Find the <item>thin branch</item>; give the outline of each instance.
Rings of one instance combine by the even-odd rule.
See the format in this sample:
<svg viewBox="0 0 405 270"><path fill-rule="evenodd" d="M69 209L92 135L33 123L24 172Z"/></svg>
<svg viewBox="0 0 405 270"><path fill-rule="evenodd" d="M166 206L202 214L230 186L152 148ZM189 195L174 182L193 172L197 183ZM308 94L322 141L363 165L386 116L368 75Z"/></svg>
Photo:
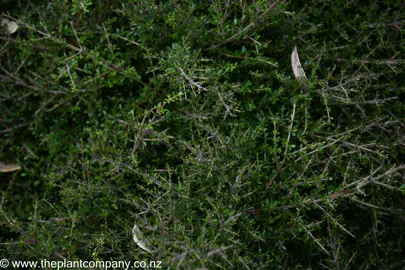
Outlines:
<svg viewBox="0 0 405 270"><path fill-rule="evenodd" d="M288 134L286 142L286 145L284 153L284 157L281 163L281 167L283 165L286 159L287 154L288 150L289 142L292 131L292 129L294 121L296 108L296 103L294 99L293 108L293 112L292 112L290 125L288 130Z"/></svg>
<svg viewBox="0 0 405 270"><path fill-rule="evenodd" d="M384 184L380 182L377 182L378 180L386 177L391 175L396 172L401 170L405 170L405 165L400 165L402 166L393 167L388 170L384 173L374 178L371 176L367 177L362 181L358 184L356 188L359 190L364 187L370 184L371 183L380 184L378 185L382 185ZM386 187L392 189L392 187L387 185L384 185ZM393 188L396 190L399 190L395 188ZM353 184L354 183L350 184L353 185Z"/></svg>
<svg viewBox="0 0 405 270"><path fill-rule="evenodd" d="M221 94L220 91L217 91L218 96L220 100L224 107L225 107L226 111L224 118L226 117L229 112L230 117L231 116L233 116L233 115L231 111L231 106L230 106L225 103Z"/></svg>
<svg viewBox="0 0 405 270"><path fill-rule="evenodd" d="M196 87L200 90L208 91L207 89L203 87L198 83L197 83L190 78L184 71L182 68L178 68L179 72L180 71L182 76L188 81L189 81L190 84Z"/></svg>
<svg viewBox="0 0 405 270"><path fill-rule="evenodd" d="M0 131L0 135L1 134L7 133L15 129L17 129L30 125L30 123L23 123L25 124L21 124L10 128L8 128L4 130Z"/></svg>
<svg viewBox="0 0 405 270"><path fill-rule="evenodd" d="M305 226L299 222L298 223L308 234L318 245L321 249L323 251L329 256L330 256L329 252L326 249L313 235L306 227L307 226Z"/></svg>
<svg viewBox="0 0 405 270"><path fill-rule="evenodd" d="M239 38L241 36L247 33L256 27L268 17L269 12L276 8L276 7L279 3L279 1L276 1L262 14L258 16L257 17L256 19L243 29L235 34L229 38L221 42L206 49L207 50L211 50L219 47L232 42ZM283 4L287 1L285 0L280 4Z"/></svg>
<svg viewBox="0 0 405 270"><path fill-rule="evenodd" d="M111 36L116 37L129 43L137 46L143 49L144 50L146 50L146 48L140 44L134 41L117 34L108 32L106 32L106 29L104 32L98 31L94 31L93 33L101 34L105 34Z"/></svg>
<svg viewBox="0 0 405 270"><path fill-rule="evenodd" d="M400 65L405 64L405 59L398 59L382 60L364 59L357 59L351 61L362 64L378 64L395 65ZM341 62L349 62L349 60L345 59L338 58L336 61Z"/></svg>
<svg viewBox="0 0 405 270"><path fill-rule="evenodd" d="M345 232L354 238L357 238L351 233L342 225L335 219L323 208L318 204L315 201L314 205L315 205L319 208L334 222Z"/></svg>

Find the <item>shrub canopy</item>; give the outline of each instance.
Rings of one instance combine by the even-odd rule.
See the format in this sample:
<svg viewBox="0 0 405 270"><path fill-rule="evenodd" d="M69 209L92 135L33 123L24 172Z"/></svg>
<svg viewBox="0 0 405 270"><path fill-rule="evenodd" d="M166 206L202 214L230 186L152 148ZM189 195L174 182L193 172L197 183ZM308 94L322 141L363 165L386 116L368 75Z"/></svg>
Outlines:
<svg viewBox="0 0 405 270"><path fill-rule="evenodd" d="M159 1L155 0L127 1L56 0L52 1L3 1L3 17L18 24L17 33L0 35L0 160L7 164L14 163L22 167L21 171L1 175L0 234L0 252L5 258L25 260L129 260L162 261L163 268L198 269L398 269L404 265L404 191L405 148L404 141L405 90L404 57L404 3L397 1L246 1L215 0L211 1ZM307 80L294 80L290 56L296 45ZM146 250L133 241L134 223L145 238L139 237Z"/></svg>

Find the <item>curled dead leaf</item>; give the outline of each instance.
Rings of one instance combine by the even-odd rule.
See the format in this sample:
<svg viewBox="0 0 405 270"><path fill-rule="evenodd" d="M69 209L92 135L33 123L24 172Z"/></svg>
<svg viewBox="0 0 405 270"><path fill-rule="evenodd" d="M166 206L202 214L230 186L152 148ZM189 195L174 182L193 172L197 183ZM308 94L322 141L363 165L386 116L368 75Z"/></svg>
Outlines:
<svg viewBox="0 0 405 270"><path fill-rule="evenodd" d="M147 240L147 239L144 238L138 226L135 224L132 230L132 234L134 242L141 248L146 251L150 253L152 253L151 246Z"/></svg>
<svg viewBox="0 0 405 270"><path fill-rule="evenodd" d="M291 58L291 62L294 75L296 79L306 79L306 76L301 64L299 58L297 50L297 47L295 46L292 53Z"/></svg>
<svg viewBox="0 0 405 270"><path fill-rule="evenodd" d="M19 166L15 164L5 164L2 162L0 162L0 172L3 173L7 173L16 171L21 170L21 166Z"/></svg>

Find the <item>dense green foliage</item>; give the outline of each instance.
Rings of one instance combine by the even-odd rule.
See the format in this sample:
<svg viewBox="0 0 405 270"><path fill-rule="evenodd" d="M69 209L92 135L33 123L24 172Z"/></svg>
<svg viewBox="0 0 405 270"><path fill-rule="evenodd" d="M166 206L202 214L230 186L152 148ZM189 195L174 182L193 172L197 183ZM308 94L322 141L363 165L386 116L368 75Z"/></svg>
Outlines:
<svg viewBox="0 0 405 270"><path fill-rule="evenodd" d="M129 260L162 261L165 269L401 269L405 263L405 196L405 81L404 4L399 1L242 1L150 0L128 1L55 0L51 1L3 1L3 16L16 21L20 27L14 35L0 35L0 161L22 165L21 172L0 175L0 254L8 259ZM290 57L296 44L308 80L293 80ZM138 247L131 237L135 223L153 248L150 253Z"/></svg>

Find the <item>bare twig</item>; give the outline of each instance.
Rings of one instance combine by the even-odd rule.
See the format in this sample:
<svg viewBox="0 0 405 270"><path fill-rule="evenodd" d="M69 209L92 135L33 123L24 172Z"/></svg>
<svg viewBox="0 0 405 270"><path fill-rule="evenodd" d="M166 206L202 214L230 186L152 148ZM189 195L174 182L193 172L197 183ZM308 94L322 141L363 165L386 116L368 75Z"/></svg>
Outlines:
<svg viewBox="0 0 405 270"><path fill-rule="evenodd" d="M283 166L287 156L288 148L293 126L295 115L296 106L296 102L294 99L293 106L293 111L291 115L291 120L290 125L288 129L288 136L287 136L285 148L284 153L284 157L282 161L280 166Z"/></svg>
<svg viewBox="0 0 405 270"><path fill-rule="evenodd" d="M327 216L335 223L345 232L354 238L357 238L351 233L342 225L328 213L329 212L325 210L325 209L315 202L314 205L315 205L324 212L326 216Z"/></svg>
<svg viewBox="0 0 405 270"><path fill-rule="evenodd" d="M207 257L207 258L213 255L221 253L224 251L233 247L233 245L231 245L229 246L223 247L212 250L208 252Z"/></svg>
<svg viewBox="0 0 405 270"><path fill-rule="evenodd" d="M324 252L329 256L330 256L329 252L326 249L313 235L307 228L307 227L302 224L298 221L297 222L307 233L317 244L321 249Z"/></svg>
<svg viewBox="0 0 405 270"><path fill-rule="evenodd" d="M25 124L21 124L10 128L5 129L1 131L0 130L0 134L8 133L9 132L15 129L16 129L27 126L31 123L23 123Z"/></svg>
<svg viewBox="0 0 405 270"><path fill-rule="evenodd" d="M146 48L140 44L134 41L120 35L114 33L110 33L105 31L105 32L98 31L94 31L94 33L101 34L105 34L111 36L116 37L127 42L137 46L143 49L144 50L146 50Z"/></svg>
<svg viewBox="0 0 405 270"><path fill-rule="evenodd" d="M362 64L378 64L395 65L401 65L405 63L405 59L391 59L379 60L361 59L356 59L351 61ZM350 60L338 58L335 60L338 62L347 62Z"/></svg>
<svg viewBox="0 0 405 270"><path fill-rule="evenodd" d="M402 166L395 166L391 168L384 173L376 177L375 178L371 175L363 179L356 187L359 191L362 187L363 188L371 183L373 183L378 184L391 189L399 190L399 189L391 187L391 186L384 184L380 182L377 182L378 180L386 177L391 175L396 172L401 170L405 170L405 165L400 165ZM355 184L353 183L349 184L351 185Z"/></svg>
<svg viewBox="0 0 405 270"><path fill-rule="evenodd" d="M221 54L228 57L233 58L247 60L256 61L262 63L263 63L276 67L278 67L278 65L262 59L258 58L249 57L241 56L237 56L230 54L222 52L218 52Z"/></svg>
<svg viewBox="0 0 405 270"><path fill-rule="evenodd" d="M189 81L190 84L196 87L197 87L198 90L208 91L207 89L203 87L198 83L194 81L186 74L182 68L178 68L178 69L181 73L182 76L188 81Z"/></svg>
<svg viewBox="0 0 405 270"><path fill-rule="evenodd" d="M241 36L247 33L256 27L268 17L270 11L271 11L276 8L279 3L279 1L275 1L262 15L258 16L257 16L256 20L252 22L247 26L229 38L221 42L206 49L207 50L211 50L232 42L239 38ZM287 1L285 0L280 3L283 4Z"/></svg>
<svg viewBox="0 0 405 270"><path fill-rule="evenodd" d="M230 106L225 103L223 98L219 90L218 89L217 93L220 100L224 107L225 107L226 111L224 117L224 118L227 116L228 112L230 116L234 116L233 115L231 111L231 106Z"/></svg>

